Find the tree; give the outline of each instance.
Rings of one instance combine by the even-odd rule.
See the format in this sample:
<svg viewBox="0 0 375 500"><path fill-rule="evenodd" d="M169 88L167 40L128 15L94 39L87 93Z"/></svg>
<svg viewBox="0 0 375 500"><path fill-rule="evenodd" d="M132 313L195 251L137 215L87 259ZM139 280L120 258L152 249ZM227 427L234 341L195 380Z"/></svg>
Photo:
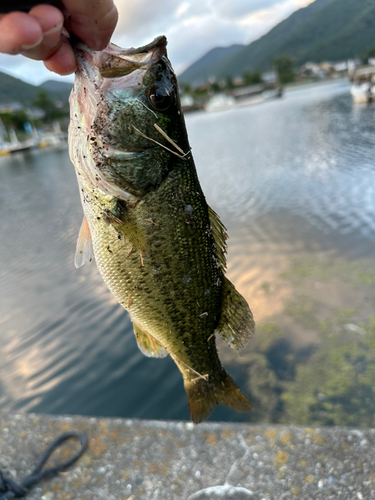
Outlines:
<svg viewBox="0 0 375 500"><path fill-rule="evenodd" d="M245 83L245 85L252 85L261 84L262 82L262 76L260 71L254 71L252 72L247 72L243 74L243 78Z"/></svg>
<svg viewBox="0 0 375 500"><path fill-rule="evenodd" d="M40 109L44 112L44 117L45 121L49 122L63 117L66 113L62 110L58 108L53 100L49 96L47 92L43 90L38 92L36 97L32 103L32 105Z"/></svg>
<svg viewBox="0 0 375 500"><path fill-rule="evenodd" d="M295 75L294 68L295 64L292 58L287 55L280 55L273 60L273 66L277 72L280 84L286 84L295 81Z"/></svg>
<svg viewBox="0 0 375 500"><path fill-rule="evenodd" d="M213 82L211 88L213 92L220 92L221 90L220 86L217 82Z"/></svg>
<svg viewBox="0 0 375 500"><path fill-rule="evenodd" d="M368 64L368 60L371 58L375 58L375 47L372 47L366 50L362 59L362 63L366 65Z"/></svg>
<svg viewBox="0 0 375 500"><path fill-rule="evenodd" d="M19 131L24 131L24 123L28 122L29 120L28 116L24 110L18 110L14 112L5 112L0 114L0 119L2 120L3 124L11 127Z"/></svg>
<svg viewBox="0 0 375 500"><path fill-rule="evenodd" d="M191 93L192 89L190 84L188 83L183 82L179 82L179 85L181 94L187 93Z"/></svg>
<svg viewBox="0 0 375 500"><path fill-rule="evenodd" d="M225 79L225 85L226 89L231 90L234 88L234 84L232 78L229 76L228 75Z"/></svg>

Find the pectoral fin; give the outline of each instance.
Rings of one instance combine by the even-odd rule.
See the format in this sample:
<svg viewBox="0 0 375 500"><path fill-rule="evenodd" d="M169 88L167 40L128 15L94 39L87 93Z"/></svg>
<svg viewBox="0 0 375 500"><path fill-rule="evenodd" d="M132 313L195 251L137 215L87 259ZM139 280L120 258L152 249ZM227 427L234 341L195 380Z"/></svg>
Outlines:
<svg viewBox="0 0 375 500"><path fill-rule="evenodd" d="M144 233L141 229L139 223L129 209L127 204L120 200L116 200L113 209L109 214L108 221L118 229L123 234L134 250L144 254L147 252L147 245Z"/></svg>
<svg viewBox="0 0 375 500"><path fill-rule="evenodd" d="M218 326L215 331L232 347L239 349L245 346L248 341L254 334L255 326L252 313L246 301L237 291L232 283L224 276L221 314Z"/></svg>
<svg viewBox="0 0 375 500"><path fill-rule="evenodd" d="M77 243L74 263L76 268L83 266L87 262L91 262L94 256L90 229L85 216L84 216L80 230Z"/></svg>
<svg viewBox="0 0 375 500"><path fill-rule="evenodd" d="M167 356L168 354L164 347L152 336L142 330L142 328L137 324L133 322L133 326L135 335L138 345L138 346L142 353L148 357L153 357L162 358Z"/></svg>

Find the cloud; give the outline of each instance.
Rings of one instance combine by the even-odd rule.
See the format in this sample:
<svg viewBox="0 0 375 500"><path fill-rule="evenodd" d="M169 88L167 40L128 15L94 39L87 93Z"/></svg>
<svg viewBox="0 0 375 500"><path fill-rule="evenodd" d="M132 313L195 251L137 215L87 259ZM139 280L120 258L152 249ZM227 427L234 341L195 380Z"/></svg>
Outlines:
<svg viewBox="0 0 375 500"><path fill-rule="evenodd" d="M215 2L215 9L220 15L228 17L232 19L238 19L257 11L267 9L272 6L276 4L280 3L284 0L221 0Z"/></svg>
<svg viewBox="0 0 375 500"><path fill-rule="evenodd" d="M119 22L116 31L116 36L123 39L140 38L144 40L145 38L149 39L166 31L175 21L177 11L183 2L174 0L160 0L156 1L144 0L139 0L131 2L122 0L116 2L119 12Z"/></svg>
<svg viewBox="0 0 375 500"><path fill-rule="evenodd" d="M268 30L261 25L249 25L240 23L250 13L255 12L267 5L286 1L282 0L219 0L161 0L152 3L148 0L141 0L130 5L125 0L117 1L120 17L120 21L114 37L114 42L121 46L141 46L161 34L165 34L169 40L168 52L177 74L198 59L211 49L217 46L226 46L238 43L247 44Z"/></svg>
<svg viewBox="0 0 375 500"><path fill-rule="evenodd" d="M169 57L177 73L181 72L188 66L205 54L209 50L218 46L228 46L237 43L246 42L247 31L240 26L234 25L224 20L214 23L209 19L201 20L201 23L190 23L188 18L184 24L175 27L168 33L169 45Z"/></svg>
<svg viewBox="0 0 375 500"><path fill-rule="evenodd" d="M120 15L120 21L113 40L121 46L141 46L161 34L165 34L169 40L168 53L177 73L182 71L214 47L219 46L227 46L237 43L247 44L263 35L284 18L291 14L294 10L305 6L314 0L161 0L154 2L147 0L140 0L131 4L124 0L119 0L117 4Z"/></svg>
<svg viewBox="0 0 375 500"><path fill-rule="evenodd" d="M252 13L252 14L243 16L238 22L243 26L247 25L249 30L253 27L254 24L261 25L265 28L264 34L284 19L290 16L295 11L306 6L315 0L284 0L281 2L276 3L270 8L264 8Z"/></svg>
<svg viewBox="0 0 375 500"><path fill-rule="evenodd" d="M149 42L158 35L165 34L169 41L168 52L176 71L180 72L213 48L217 46L226 46L236 43L247 44L263 35L275 25L295 10L312 2L314 0L157 0L139 0L131 2L127 0L115 0L119 13L119 22L113 37L114 43L124 47L140 46ZM39 84L48 79L72 81L72 77L60 77L48 71L41 62L32 61L20 56L6 56L0 54L0 71L4 71L34 84Z"/></svg>
<svg viewBox="0 0 375 500"><path fill-rule="evenodd" d="M0 71L4 72L34 85L38 85L47 80L55 79L56 80L72 82L74 77L71 75L62 77L53 73L46 69L42 62L28 59L20 55L16 56L12 56L0 53Z"/></svg>

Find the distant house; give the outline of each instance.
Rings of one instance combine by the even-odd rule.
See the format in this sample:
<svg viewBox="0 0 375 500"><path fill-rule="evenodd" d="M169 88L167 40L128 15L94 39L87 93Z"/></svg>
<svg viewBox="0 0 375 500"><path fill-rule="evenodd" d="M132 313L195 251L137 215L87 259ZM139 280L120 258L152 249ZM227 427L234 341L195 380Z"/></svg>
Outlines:
<svg viewBox="0 0 375 500"><path fill-rule="evenodd" d="M242 77L234 77L232 80L234 86L236 87L243 86L245 83L245 79Z"/></svg>
<svg viewBox="0 0 375 500"><path fill-rule="evenodd" d="M267 85L273 85L277 84L278 80L278 76L276 72L274 71L270 71L262 74L262 78L263 82Z"/></svg>
<svg viewBox="0 0 375 500"><path fill-rule="evenodd" d="M328 77L335 78L343 76L347 76L348 72L353 71L357 64L355 60L349 60L347 61L335 62L335 63L327 61L320 63L308 62L301 66L298 73L299 73L300 78L324 78Z"/></svg>
<svg viewBox="0 0 375 500"><path fill-rule="evenodd" d="M32 108L28 108L27 112L30 119L34 120L43 118L45 116L45 112L39 108L33 107Z"/></svg>
<svg viewBox="0 0 375 500"><path fill-rule="evenodd" d="M361 66L361 61L358 59L352 59L348 60L348 75L350 80L352 80L355 72L358 67Z"/></svg>
<svg viewBox="0 0 375 500"><path fill-rule="evenodd" d="M184 107L190 107L194 105L194 101L193 97L189 94L184 94L183 96L182 94L180 101L181 99L181 106Z"/></svg>
<svg viewBox="0 0 375 500"><path fill-rule="evenodd" d="M322 69L319 64L317 64L312 62L308 62L306 63L300 67L299 72L299 76L302 78L307 78L316 77L321 78L325 76L327 74Z"/></svg>
<svg viewBox="0 0 375 500"><path fill-rule="evenodd" d="M334 64L334 70L337 74L342 75L346 75L348 71L348 62L346 61L342 61L344 62L341 62Z"/></svg>
<svg viewBox="0 0 375 500"><path fill-rule="evenodd" d="M13 113L19 111L20 111L24 108L23 107L20 103L16 102L9 102L5 103L0 103L0 113Z"/></svg>

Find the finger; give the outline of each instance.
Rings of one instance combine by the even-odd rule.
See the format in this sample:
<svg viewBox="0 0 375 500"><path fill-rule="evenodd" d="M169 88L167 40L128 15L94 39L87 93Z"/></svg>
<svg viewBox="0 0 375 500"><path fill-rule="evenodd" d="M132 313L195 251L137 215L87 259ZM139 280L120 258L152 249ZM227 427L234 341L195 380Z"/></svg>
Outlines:
<svg viewBox="0 0 375 500"><path fill-rule="evenodd" d="M95 50L103 50L108 44L117 23L118 15L117 10L112 0L99 0L95 1L89 0L63 0L63 3L70 15L70 23L71 31L90 47Z"/></svg>
<svg viewBox="0 0 375 500"><path fill-rule="evenodd" d="M40 44L43 37L41 27L37 20L22 12L12 12L1 17L0 22L0 52L11 54L18 54L24 50L28 50Z"/></svg>
<svg viewBox="0 0 375 500"><path fill-rule="evenodd" d="M77 66L77 62L68 38L64 36L62 39L61 45L57 51L47 59L44 62L45 67L51 71L52 71L61 75L66 75L74 72Z"/></svg>
<svg viewBox="0 0 375 500"><path fill-rule="evenodd" d="M35 19L39 24L43 34L43 38L40 44L26 51L24 49L21 53L30 58L40 60L45 60L59 50L62 42L62 36L61 34L64 21L63 15L59 9L49 5L39 5L31 9L29 13L30 19Z"/></svg>
<svg viewBox="0 0 375 500"><path fill-rule="evenodd" d="M47 46L52 47L56 46L61 40L62 36L61 35L62 27L64 22L64 18L62 12L58 9L50 5L45 5L41 4L33 8L29 11L29 15L36 19L39 23L41 27L43 34L43 45Z"/></svg>

